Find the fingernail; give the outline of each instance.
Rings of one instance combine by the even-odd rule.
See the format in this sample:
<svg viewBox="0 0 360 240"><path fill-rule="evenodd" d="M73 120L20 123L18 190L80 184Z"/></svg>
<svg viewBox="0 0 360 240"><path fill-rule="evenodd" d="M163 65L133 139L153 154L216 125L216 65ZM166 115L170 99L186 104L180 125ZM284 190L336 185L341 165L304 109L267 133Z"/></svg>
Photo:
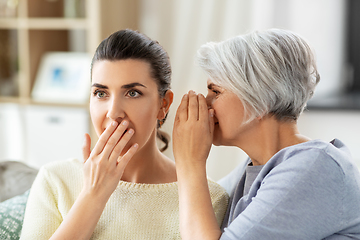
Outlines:
<svg viewBox="0 0 360 240"><path fill-rule="evenodd" d="M128 132L129 134L133 134L135 132L133 131L135 130L132 129L128 130Z"/></svg>
<svg viewBox="0 0 360 240"><path fill-rule="evenodd" d="M128 124L129 123L125 120L123 120L122 125L124 125L124 126Z"/></svg>
<svg viewBox="0 0 360 240"><path fill-rule="evenodd" d="M113 121L112 124L113 126L117 126L118 123L115 121Z"/></svg>
<svg viewBox="0 0 360 240"><path fill-rule="evenodd" d="M210 117L213 117L214 116L214 112L211 108L210 110Z"/></svg>
<svg viewBox="0 0 360 240"><path fill-rule="evenodd" d="M136 142L133 146L134 148L138 148L138 144Z"/></svg>

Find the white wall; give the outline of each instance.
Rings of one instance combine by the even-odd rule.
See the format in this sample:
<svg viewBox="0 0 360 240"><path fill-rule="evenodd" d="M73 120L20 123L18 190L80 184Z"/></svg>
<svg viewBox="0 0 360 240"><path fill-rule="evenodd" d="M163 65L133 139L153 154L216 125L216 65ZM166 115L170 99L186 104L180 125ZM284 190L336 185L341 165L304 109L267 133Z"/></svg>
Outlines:
<svg viewBox="0 0 360 240"><path fill-rule="evenodd" d="M253 10L253 24L252 29L265 29L275 27L288 29L297 32L307 39L314 49L317 56L318 69L321 76L321 81L316 90L316 96L326 95L336 93L343 89L345 81L343 80L345 64L344 63L346 6L346 0L256 0Z"/></svg>
<svg viewBox="0 0 360 240"><path fill-rule="evenodd" d="M360 141L359 137L360 133L360 111L327 111L311 110L303 113L303 115L299 118L298 122L299 130L305 135L313 139L320 139L326 141L330 141L337 138L343 142L349 149L356 164L360 169Z"/></svg>

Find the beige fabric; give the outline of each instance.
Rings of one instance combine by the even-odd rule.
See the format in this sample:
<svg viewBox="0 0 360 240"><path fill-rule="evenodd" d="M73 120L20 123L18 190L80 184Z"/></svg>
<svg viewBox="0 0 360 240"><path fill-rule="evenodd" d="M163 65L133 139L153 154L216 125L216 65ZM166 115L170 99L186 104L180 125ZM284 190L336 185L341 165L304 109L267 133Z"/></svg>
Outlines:
<svg viewBox="0 0 360 240"><path fill-rule="evenodd" d="M91 239L180 239L179 228L178 197L177 183L159 184L141 184L125 182L121 181L109 200L99 221ZM77 160L70 160L52 163L41 168L32 188L27 205L21 239L48 239L58 227L63 219L69 211L75 200L82 188L82 163ZM224 189L215 182L209 181L209 186L214 207L219 224L222 222L227 206L228 197Z"/></svg>

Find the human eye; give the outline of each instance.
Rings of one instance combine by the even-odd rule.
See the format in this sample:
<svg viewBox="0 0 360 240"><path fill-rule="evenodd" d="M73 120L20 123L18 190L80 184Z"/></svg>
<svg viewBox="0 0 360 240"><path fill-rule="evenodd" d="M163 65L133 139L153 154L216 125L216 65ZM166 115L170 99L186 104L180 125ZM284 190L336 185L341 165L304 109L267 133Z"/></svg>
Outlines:
<svg viewBox="0 0 360 240"><path fill-rule="evenodd" d="M208 89L209 93L210 94L214 96L217 97L221 94L221 90L218 89L212 86L213 87L209 87Z"/></svg>
<svg viewBox="0 0 360 240"><path fill-rule="evenodd" d="M220 91L213 88L213 89L210 90L214 93L216 94L214 95L219 95L221 92Z"/></svg>
<svg viewBox="0 0 360 240"><path fill-rule="evenodd" d="M126 96L127 96L131 98L137 98L141 96L143 94L139 91L134 89L129 90L126 94Z"/></svg>
<svg viewBox="0 0 360 240"><path fill-rule="evenodd" d="M107 94L106 92L102 90L97 89L93 92L93 96L94 96L100 99L104 98L108 95Z"/></svg>
<svg viewBox="0 0 360 240"><path fill-rule="evenodd" d="M212 83L211 82L208 86L209 95L210 94L212 94L216 96L217 97L222 93L222 89L216 85Z"/></svg>

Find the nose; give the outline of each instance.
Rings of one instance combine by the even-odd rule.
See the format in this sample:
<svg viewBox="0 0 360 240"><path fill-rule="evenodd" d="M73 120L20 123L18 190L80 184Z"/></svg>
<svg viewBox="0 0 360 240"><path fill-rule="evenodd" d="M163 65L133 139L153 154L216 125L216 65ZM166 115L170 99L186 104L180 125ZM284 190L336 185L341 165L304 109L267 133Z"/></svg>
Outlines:
<svg viewBox="0 0 360 240"><path fill-rule="evenodd" d="M121 122L123 118L125 118L126 115L122 105L120 101L118 101L115 99L114 99L110 102L109 107L106 116L108 118L113 121L117 121L119 123Z"/></svg>

